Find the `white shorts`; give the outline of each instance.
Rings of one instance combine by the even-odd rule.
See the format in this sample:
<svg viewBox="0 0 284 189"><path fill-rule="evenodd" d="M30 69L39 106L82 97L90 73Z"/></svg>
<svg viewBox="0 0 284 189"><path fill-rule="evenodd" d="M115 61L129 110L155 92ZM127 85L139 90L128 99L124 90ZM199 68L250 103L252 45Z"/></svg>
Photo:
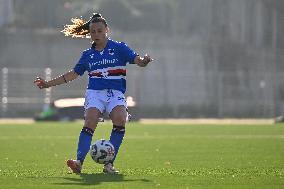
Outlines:
<svg viewBox="0 0 284 189"><path fill-rule="evenodd" d="M114 108L119 105L121 105L127 108L126 100L124 95L121 91L109 89L101 90L92 90L88 89L87 91L86 89L85 99L85 103L84 105L85 111L90 108L96 107L102 114L106 111L109 115L113 109Z"/></svg>

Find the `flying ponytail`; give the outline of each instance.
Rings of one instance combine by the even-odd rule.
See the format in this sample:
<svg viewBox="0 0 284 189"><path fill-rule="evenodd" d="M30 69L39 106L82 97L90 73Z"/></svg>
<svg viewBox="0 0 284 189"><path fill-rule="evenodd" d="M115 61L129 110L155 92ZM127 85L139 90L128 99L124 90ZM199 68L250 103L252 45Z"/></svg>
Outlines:
<svg viewBox="0 0 284 189"><path fill-rule="evenodd" d="M90 24L93 23L102 22L106 27L108 26L106 21L105 18L103 18L101 14L97 13L94 13L92 17L87 21L83 20L85 19L77 18L71 18L72 25L65 25L63 30L61 32L65 34L65 36L70 36L73 38L88 38L90 33L89 28Z"/></svg>

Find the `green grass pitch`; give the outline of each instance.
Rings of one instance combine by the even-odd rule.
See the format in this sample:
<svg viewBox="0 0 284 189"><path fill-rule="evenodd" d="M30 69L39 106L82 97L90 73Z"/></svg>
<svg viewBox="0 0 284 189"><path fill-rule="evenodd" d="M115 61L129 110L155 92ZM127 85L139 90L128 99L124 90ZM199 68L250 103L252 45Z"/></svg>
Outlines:
<svg viewBox="0 0 284 189"><path fill-rule="evenodd" d="M65 161L69 158L74 158L76 154L77 140L83 123L78 122L62 123L48 122L46 123L24 124L20 125L6 124L0 125L0 188L23 189L66 188L70 189L75 188L121 188L125 189L158 188L164 189L171 188L195 189L208 188L224 189L237 188L243 189L264 188L284 188L284 124L266 125L171 125L167 124L149 125L144 125L137 123L128 123L125 140L122 146L115 165L121 171L120 175L108 175L102 174L102 166L94 162L87 156L82 173L78 175L69 173ZM108 138L111 128L111 124L103 124L98 126L93 139Z"/></svg>

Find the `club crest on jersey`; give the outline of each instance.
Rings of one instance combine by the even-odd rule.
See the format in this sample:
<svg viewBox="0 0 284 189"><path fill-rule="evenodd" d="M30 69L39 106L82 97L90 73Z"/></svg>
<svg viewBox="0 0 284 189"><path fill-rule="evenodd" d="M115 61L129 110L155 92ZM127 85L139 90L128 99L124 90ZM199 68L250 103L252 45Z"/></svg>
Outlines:
<svg viewBox="0 0 284 189"><path fill-rule="evenodd" d="M94 54L91 54L90 57L92 60L94 58Z"/></svg>
<svg viewBox="0 0 284 189"><path fill-rule="evenodd" d="M103 69L101 73L104 78L107 78L108 76L108 71L104 69Z"/></svg>
<svg viewBox="0 0 284 189"><path fill-rule="evenodd" d="M109 55L114 55L114 49L108 49Z"/></svg>
<svg viewBox="0 0 284 189"><path fill-rule="evenodd" d="M103 49L100 53L102 56L104 52L104 51Z"/></svg>

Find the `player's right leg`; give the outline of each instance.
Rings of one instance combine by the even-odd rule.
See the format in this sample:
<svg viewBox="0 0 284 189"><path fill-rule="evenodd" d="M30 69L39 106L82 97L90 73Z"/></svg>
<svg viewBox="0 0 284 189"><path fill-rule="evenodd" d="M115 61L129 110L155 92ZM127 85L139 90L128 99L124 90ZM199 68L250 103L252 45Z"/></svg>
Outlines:
<svg viewBox="0 0 284 189"><path fill-rule="evenodd" d="M101 113L97 108L90 108L86 110L86 114L84 127L82 129L79 138L77 150L77 158L78 159L74 160L71 159L67 161L67 166L75 173L80 173L82 168L83 163L88 152L91 144L93 134L95 130L99 120Z"/></svg>
<svg viewBox="0 0 284 189"><path fill-rule="evenodd" d="M71 159L67 161L67 166L75 173L80 173L82 168L83 163L88 152L91 144L93 134L96 128L100 118L103 111L104 106L103 105L98 98L94 97L96 95L95 91L89 91L86 93L85 110L85 122L80 134L78 143L77 152L77 158L78 159L74 160Z"/></svg>

